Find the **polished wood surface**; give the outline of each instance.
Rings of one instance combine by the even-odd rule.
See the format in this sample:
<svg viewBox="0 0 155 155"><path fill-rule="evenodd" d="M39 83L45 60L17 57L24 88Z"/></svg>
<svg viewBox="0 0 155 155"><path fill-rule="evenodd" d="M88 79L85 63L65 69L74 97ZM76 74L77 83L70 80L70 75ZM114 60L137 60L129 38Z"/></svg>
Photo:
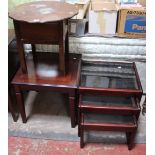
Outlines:
<svg viewBox="0 0 155 155"><path fill-rule="evenodd" d="M135 134L137 130L138 125L137 124L136 117L135 119L133 115L133 121L130 123L106 123L105 121L105 124L103 119L103 123L93 122L93 123L85 121L85 114L82 113L81 115L80 124L80 147L83 148L85 143L84 138L84 131L114 131L125 132L126 134L126 136L128 148L130 151L134 146L134 140Z"/></svg>
<svg viewBox="0 0 155 155"><path fill-rule="evenodd" d="M140 106L138 102L137 104L137 100L135 98L131 98L131 101L130 106L125 103L123 104L125 105L117 105L117 103L115 100L115 104L112 105L108 104L107 106L106 102L104 105L104 98L102 99L101 97L102 101L102 105L98 105L94 102L92 100L92 103L88 102L85 103L82 99L82 95L80 95L79 100L79 106L80 112L85 113L91 112L92 113L109 114L115 114L130 115L128 114L136 115L140 113ZM109 96L112 98L113 98L113 96ZM110 104L110 99L109 102ZM120 102L122 102L121 100Z"/></svg>
<svg viewBox="0 0 155 155"><path fill-rule="evenodd" d="M19 59L17 51L15 44L15 40L13 40L13 39L15 35L14 36L14 32L13 30L9 30L9 35L8 40L9 38L8 45L8 108L9 112L11 112L12 117L15 122L17 121L18 117L17 113L15 106L14 94L13 89L11 83L12 80L18 69L20 65L19 63Z"/></svg>
<svg viewBox="0 0 155 155"><path fill-rule="evenodd" d="M68 30L68 21L66 20L54 22L46 23L29 23L21 21L18 21L14 20L15 33L16 35L18 52L19 52L20 61L23 73L27 73L27 67L25 57L24 48L24 44L29 44L33 45L34 48L35 44L54 44L59 45L59 59L58 63L59 65L59 69L64 75L65 73L65 59L67 56L69 51Z"/></svg>
<svg viewBox="0 0 155 155"><path fill-rule="evenodd" d="M139 77L135 63L119 62L103 62L105 61L99 62L93 62L87 61L82 63L81 75L81 79L80 83L79 90L80 93L84 93L95 94L96 92L99 94L103 95L126 96L141 96L143 92L139 78ZM130 80L128 83L128 79L132 78L134 86L133 87L133 88L122 86L122 88L116 86L114 87L112 86L102 87L102 85L93 86L94 84L92 81L91 84L87 85L87 76L89 76L100 77L100 78L104 77L110 80L110 79L114 78L119 80L119 83L121 83L121 80L123 85L123 80L126 79L126 84L129 83L130 85ZM103 80L102 84L104 82Z"/></svg>
<svg viewBox="0 0 155 155"><path fill-rule="evenodd" d="M27 73L27 69L24 50L24 44L32 44L34 49L35 44L54 44L59 45L59 60L58 62L59 66L59 70L64 74L66 74L65 67L65 57L67 57L69 51L68 30L68 19L72 17L78 13L78 8L73 5L66 3L62 2L50 1L35 1L37 2L33 2L22 4L18 6L13 10L9 12L9 17L13 19L15 31L17 42L17 46L19 54L20 62L22 69L22 73Z"/></svg>
<svg viewBox="0 0 155 155"><path fill-rule="evenodd" d="M22 96L24 90L43 91L57 91L61 93L65 93L68 94L69 98L69 105L71 121L71 127L75 127L77 123L77 109L76 94L79 82L80 76L81 59L81 55L77 54L69 54L68 60L67 58L66 61L66 74L64 75L58 68L58 63L59 57L58 53L38 52L35 53L36 56L34 61L33 58L32 54L29 54L26 59L27 67L28 65L28 70L27 74L23 74L21 68L18 70L13 80L12 79L12 84L14 87L14 91L15 89L17 103L20 110L20 113L22 117L23 123L26 123L27 119L25 109L23 97L23 94Z"/></svg>
<svg viewBox="0 0 155 155"><path fill-rule="evenodd" d="M122 131L126 133L128 148L130 151L134 145L134 139L136 131L138 127L137 124L141 108L139 102L141 98L143 90L142 89L135 63L109 62L86 62L88 61L82 63L81 72L81 76L79 88L79 97L78 120L78 135L80 138L80 147L83 148L84 146L84 132L92 130L101 131ZM128 116L133 118L133 123L127 123L127 120L121 123L117 123L117 116L113 118L113 122L106 122L104 115L109 115L109 119L112 115L121 115L123 119ZM99 118L94 121L95 117L91 117L91 122L87 121L85 118L88 114L95 115L100 115L104 118ZM122 100L120 98L125 98L125 100ZM130 97L130 104L128 104L129 100ZM97 98L99 95L99 99ZM121 104L117 103L121 102ZM104 98L107 97L108 99ZM120 101L118 102L119 98ZM113 79L113 84L112 82Z"/></svg>
<svg viewBox="0 0 155 155"><path fill-rule="evenodd" d="M79 80L80 73L80 69L81 55L75 54L69 54L69 58L70 59L66 60L66 75L64 75L59 71L57 63L58 63L58 54L54 53L46 52L37 52L36 55L36 61L33 61L33 58L31 54L28 55L26 61L28 67L28 71L27 74L23 74L21 68L19 69L14 78L12 82L12 84L28 85L47 86L73 88L77 88Z"/></svg>
<svg viewBox="0 0 155 155"><path fill-rule="evenodd" d="M54 1L34 1L36 2L31 2L22 4L16 7L15 8L15 9L9 12L9 17L15 20L28 22L31 23L42 23L49 22L58 21L70 18L77 14L78 12L78 8L75 6L67 3Z"/></svg>

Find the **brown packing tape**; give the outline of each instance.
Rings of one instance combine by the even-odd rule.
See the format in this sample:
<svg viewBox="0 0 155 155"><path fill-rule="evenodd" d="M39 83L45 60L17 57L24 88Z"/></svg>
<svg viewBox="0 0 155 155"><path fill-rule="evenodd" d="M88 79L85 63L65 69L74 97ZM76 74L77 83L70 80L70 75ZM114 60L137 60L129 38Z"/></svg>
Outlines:
<svg viewBox="0 0 155 155"><path fill-rule="evenodd" d="M92 10L97 11L117 11L118 10L116 5L114 3L110 3L98 2L92 2Z"/></svg>
<svg viewBox="0 0 155 155"><path fill-rule="evenodd" d="M118 23L119 21L118 33L124 33L124 29L125 23L126 18L127 10L123 10L123 9L119 11L119 19Z"/></svg>
<svg viewBox="0 0 155 155"><path fill-rule="evenodd" d="M146 7L146 0L138 0L138 1L142 6Z"/></svg>
<svg viewBox="0 0 155 155"><path fill-rule="evenodd" d="M77 6L79 11L77 15L76 14L76 19L83 19L86 14L87 11L89 6L90 1L87 1L87 3L81 4L83 3L79 4L77 2L76 6Z"/></svg>
<svg viewBox="0 0 155 155"><path fill-rule="evenodd" d="M102 11L98 12L97 18L97 22L100 28L99 28L101 33L104 34L105 30L105 26L104 13L105 12Z"/></svg>

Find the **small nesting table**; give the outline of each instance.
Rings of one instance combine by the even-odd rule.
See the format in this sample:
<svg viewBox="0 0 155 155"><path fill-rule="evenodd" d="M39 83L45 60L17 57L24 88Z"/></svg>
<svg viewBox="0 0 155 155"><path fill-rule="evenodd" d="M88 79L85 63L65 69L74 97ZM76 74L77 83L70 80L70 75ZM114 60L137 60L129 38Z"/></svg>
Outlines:
<svg viewBox="0 0 155 155"><path fill-rule="evenodd" d="M77 54L69 54L69 57L67 62L66 63L66 73L64 77L59 70L57 65L58 61L58 55L57 53L43 52L37 52L36 55L36 61L33 61L31 52L26 58L26 62L28 67L27 74L23 74L22 72L22 68L20 67L13 79L12 84L15 90L17 104L22 118L23 123L27 123L27 117L25 112L25 108L23 96L23 91L30 91L48 92L52 91L61 93L68 94L69 100L69 109L71 120L71 127L75 127L77 123L77 108L76 95L80 77L81 55Z"/></svg>
<svg viewBox="0 0 155 155"><path fill-rule="evenodd" d="M78 9L73 5L61 2L51 1L35 1L37 2L32 2L23 4L18 6L12 11L9 12L9 17L13 19L16 36L17 42L17 47L19 52L20 60L22 71L23 73L27 73L27 68L25 59L24 50L23 44L31 44L32 46L33 57L35 58L35 44L55 44L59 45L59 70L63 73L65 73L65 51L67 56L67 54L69 50L68 35L68 19L72 17L78 13Z"/></svg>
<svg viewBox="0 0 155 155"><path fill-rule="evenodd" d="M81 148L85 147L84 146L84 131L96 130L97 131L118 131L126 133L128 148L129 150L133 148L134 137L138 126L138 120L140 112L140 102L143 91L135 63L111 62L83 62L81 69L81 77L79 89L79 115L78 113L80 144Z"/></svg>

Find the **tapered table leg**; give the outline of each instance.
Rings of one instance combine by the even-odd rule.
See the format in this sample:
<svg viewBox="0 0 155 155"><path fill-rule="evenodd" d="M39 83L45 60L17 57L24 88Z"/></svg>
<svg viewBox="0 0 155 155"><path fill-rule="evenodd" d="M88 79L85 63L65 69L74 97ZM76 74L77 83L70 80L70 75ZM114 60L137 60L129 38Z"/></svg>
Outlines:
<svg viewBox="0 0 155 155"><path fill-rule="evenodd" d="M80 138L80 122L81 124L80 119L80 109L78 109L78 135Z"/></svg>
<svg viewBox="0 0 155 155"><path fill-rule="evenodd" d="M14 121L15 122L16 122L18 118L15 113L14 109L12 105L12 102L10 94L9 93L8 100L8 106L9 110L11 113L12 117Z"/></svg>
<svg viewBox="0 0 155 155"><path fill-rule="evenodd" d="M84 146L84 132L83 125L80 125L80 148L83 148ZM81 115L80 118L81 116L81 121L79 122L83 123L84 117L82 113Z"/></svg>
<svg viewBox="0 0 155 155"><path fill-rule="evenodd" d="M26 117L25 109L23 96L22 92L16 92L16 98L17 104L19 108L20 113L22 118L23 123L26 123L27 120Z"/></svg>
<svg viewBox="0 0 155 155"><path fill-rule="evenodd" d="M70 111L71 122L71 126L73 129L76 125L76 121L75 108L75 96L69 96L69 103L70 109L69 107Z"/></svg>
<svg viewBox="0 0 155 155"><path fill-rule="evenodd" d="M134 146L134 140L136 132L136 131L132 132L127 132L126 134L128 147L128 150L131 150Z"/></svg>

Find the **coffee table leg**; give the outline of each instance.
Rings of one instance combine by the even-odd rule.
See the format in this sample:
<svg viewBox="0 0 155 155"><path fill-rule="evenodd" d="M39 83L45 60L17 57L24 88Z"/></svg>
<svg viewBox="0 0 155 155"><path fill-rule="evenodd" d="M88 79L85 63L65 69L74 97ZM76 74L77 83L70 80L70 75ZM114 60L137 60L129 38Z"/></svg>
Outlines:
<svg viewBox="0 0 155 155"><path fill-rule="evenodd" d="M80 122L81 118L80 113L80 109L78 109L78 135L80 138L80 126L81 120Z"/></svg>
<svg viewBox="0 0 155 155"><path fill-rule="evenodd" d="M84 132L83 125L80 125L80 148L83 148L84 146ZM83 124L84 117L83 114L80 114L81 121L79 122Z"/></svg>
<svg viewBox="0 0 155 155"><path fill-rule="evenodd" d="M35 60L36 53L36 49L35 44L31 44L32 51L33 59Z"/></svg>
<svg viewBox="0 0 155 155"><path fill-rule="evenodd" d="M134 140L136 132L135 131L133 132L127 132L126 134L128 147L128 150L131 150L134 146Z"/></svg>
<svg viewBox="0 0 155 155"><path fill-rule="evenodd" d="M25 108L24 103L23 95L21 91L17 92L16 93L16 98L17 104L19 108L20 113L22 118L23 123L26 123L27 119L26 118Z"/></svg>
<svg viewBox="0 0 155 155"><path fill-rule="evenodd" d="M75 96L71 96L70 94L69 99L70 112L71 122L71 126L73 129L76 125L76 121L75 108Z"/></svg>
<svg viewBox="0 0 155 155"><path fill-rule="evenodd" d="M64 25L63 20L61 23L60 21L59 28L60 32L58 33L60 33L59 44L59 69L64 75L65 73L65 40L64 36L65 38L64 33Z"/></svg>
<svg viewBox="0 0 155 155"><path fill-rule="evenodd" d="M9 110L11 113L12 117L14 121L15 122L16 122L18 118L15 113L14 109L12 105L12 100L10 95L9 93L8 100L8 106Z"/></svg>

